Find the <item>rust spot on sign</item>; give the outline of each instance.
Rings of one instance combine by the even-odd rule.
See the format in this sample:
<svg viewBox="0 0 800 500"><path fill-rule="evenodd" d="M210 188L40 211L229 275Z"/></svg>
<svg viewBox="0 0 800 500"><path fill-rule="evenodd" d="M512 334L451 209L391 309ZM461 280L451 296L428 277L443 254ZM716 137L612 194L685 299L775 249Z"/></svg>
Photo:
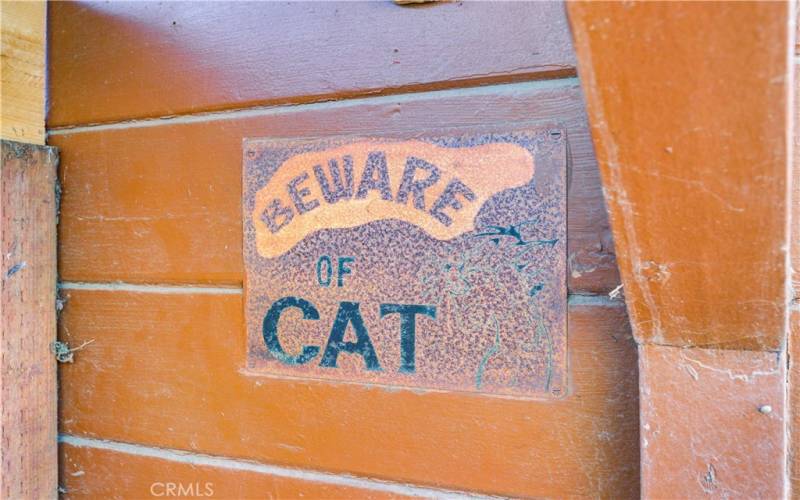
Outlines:
<svg viewBox="0 0 800 500"><path fill-rule="evenodd" d="M244 238L249 372L256 373L403 387L486 393L520 397L564 394L566 381L566 149L563 131L551 129L409 140L364 139L281 142L258 138L244 141Z"/></svg>

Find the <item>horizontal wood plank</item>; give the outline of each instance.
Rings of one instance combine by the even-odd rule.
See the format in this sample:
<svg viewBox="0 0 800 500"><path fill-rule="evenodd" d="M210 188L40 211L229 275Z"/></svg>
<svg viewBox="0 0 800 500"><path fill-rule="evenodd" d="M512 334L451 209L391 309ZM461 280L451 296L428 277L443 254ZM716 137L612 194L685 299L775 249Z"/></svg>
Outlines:
<svg viewBox="0 0 800 500"><path fill-rule="evenodd" d="M75 354L75 363L60 366L61 431L70 434L329 471L445 488L518 496L564 497L580 495L638 497L639 446L636 350L622 306L571 305L569 315L570 394L559 400L526 401L461 394L387 389L352 385L244 375L246 350L241 295L132 293L118 290L63 290L68 301L60 328L61 339L74 347L92 341Z"/></svg>
<svg viewBox="0 0 800 500"><path fill-rule="evenodd" d="M157 122L150 126L89 129L51 135L50 142L62 150L61 180L63 188L60 230L60 275L63 280L99 282L113 281L163 283L238 283L242 282L241 143L244 137L318 137L329 135L411 136L434 132L441 127L488 126L518 126L522 123L558 122L568 129L572 170L568 202L568 246L569 286L572 291L602 292L615 288L619 279L600 181L587 128L582 98L576 81L570 80L534 83L361 100L345 103L289 107L188 122Z"/></svg>
<svg viewBox="0 0 800 500"><path fill-rule="evenodd" d="M150 456L143 456L106 449L60 444L60 485L65 492L64 497L70 499L175 497L247 498L278 498L371 499L410 498L412 497L366 489L279 476L251 471L174 461Z"/></svg>
<svg viewBox="0 0 800 500"><path fill-rule="evenodd" d="M338 99L353 96L525 80L574 74L575 61L562 2L483 3L447 2L418 7L402 7L390 2L251 3L247 2L187 4L183 2L55 2L50 5L49 79L50 83L48 127L114 121L261 105Z"/></svg>

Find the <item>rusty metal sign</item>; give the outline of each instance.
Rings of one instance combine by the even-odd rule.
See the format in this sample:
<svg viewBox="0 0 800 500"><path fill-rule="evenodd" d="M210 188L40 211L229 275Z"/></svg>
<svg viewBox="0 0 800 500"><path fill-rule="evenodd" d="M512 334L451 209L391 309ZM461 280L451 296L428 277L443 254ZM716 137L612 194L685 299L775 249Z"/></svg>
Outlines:
<svg viewBox="0 0 800 500"><path fill-rule="evenodd" d="M467 134L409 140L370 138L301 141L245 140L243 190L246 320L248 340L247 369L250 373L424 389L471 392L520 397L560 396L566 389L566 137L560 129L542 130Z"/></svg>

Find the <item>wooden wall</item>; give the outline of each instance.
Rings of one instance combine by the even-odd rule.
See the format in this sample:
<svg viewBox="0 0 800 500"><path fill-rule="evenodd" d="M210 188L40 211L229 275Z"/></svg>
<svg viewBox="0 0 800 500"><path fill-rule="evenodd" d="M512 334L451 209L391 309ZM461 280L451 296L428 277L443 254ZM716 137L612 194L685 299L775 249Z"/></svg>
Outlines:
<svg viewBox="0 0 800 500"><path fill-rule="evenodd" d="M59 270L66 307L60 321L60 338L74 347L89 342L60 372L61 483L71 496L98 495L114 489L127 496L145 496L155 482L214 483L219 497L258 491L283 496L416 496L448 491L517 496L594 495L635 498L639 492L638 383L636 351L623 304L606 296L620 281L564 9L561 3L447 3L405 8L391 3L221 3L50 3L50 76L49 143L60 147L63 196L59 232ZM559 401L525 401L453 394L403 391L242 375L246 352L242 312L241 140L245 137L320 137L334 135L410 136L447 127L478 125L505 126L559 122L568 129L571 152L568 233L570 395Z"/></svg>

